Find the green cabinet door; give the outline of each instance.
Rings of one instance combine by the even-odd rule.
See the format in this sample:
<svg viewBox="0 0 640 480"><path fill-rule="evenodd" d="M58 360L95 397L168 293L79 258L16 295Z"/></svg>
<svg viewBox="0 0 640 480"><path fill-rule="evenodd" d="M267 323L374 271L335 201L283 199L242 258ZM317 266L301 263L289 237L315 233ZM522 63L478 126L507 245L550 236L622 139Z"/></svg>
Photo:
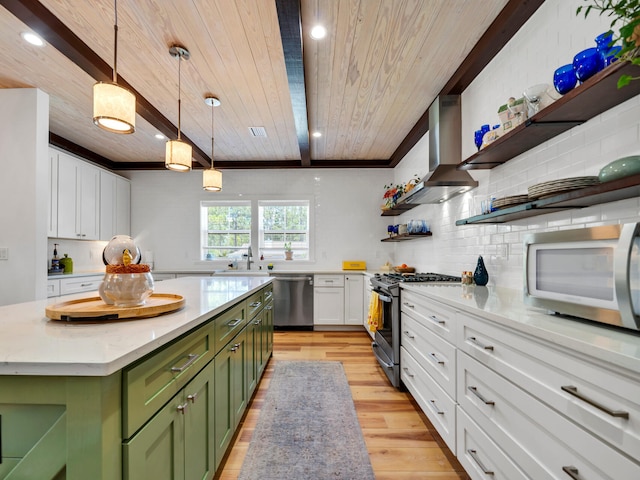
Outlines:
<svg viewBox="0 0 640 480"><path fill-rule="evenodd" d="M211 362L195 377L137 433L128 441L124 443L123 450L124 480L135 480L182 479L189 480L200 480L212 478L215 470L215 445L213 441L214 419L214 363Z"/></svg>
<svg viewBox="0 0 640 480"><path fill-rule="evenodd" d="M259 376L260 377L273 351L273 333L274 329L273 324L273 301L264 306L261 330L262 332L262 360L260 365Z"/></svg>
<svg viewBox="0 0 640 480"><path fill-rule="evenodd" d="M245 329L246 339L246 345L244 355L245 362L244 366L246 377L246 391L247 399L250 399L257 386L258 378L258 365L260 361L261 351L260 347L261 339L261 334L262 312L259 312L249 323Z"/></svg>

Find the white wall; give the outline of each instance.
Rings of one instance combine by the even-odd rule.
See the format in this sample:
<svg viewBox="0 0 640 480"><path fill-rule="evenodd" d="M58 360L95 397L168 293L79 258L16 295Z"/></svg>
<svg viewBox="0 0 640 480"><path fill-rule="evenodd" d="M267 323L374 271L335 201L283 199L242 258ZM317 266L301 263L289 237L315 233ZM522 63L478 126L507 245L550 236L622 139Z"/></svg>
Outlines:
<svg viewBox="0 0 640 480"><path fill-rule="evenodd" d="M225 263L203 262L199 260L200 242L199 206L201 200L232 199L242 195L273 197L282 194L313 195L315 202L315 262L274 262L276 270L302 268L329 269L341 269L343 260L365 260L369 267L376 268L391 259L392 248L389 243L380 243L386 234L387 220L380 216L380 197L384 185L394 173L388 169L280 169L276 170L223 170L223 191L218 193L202 191L202 170L182 173L168 171L148 172L129 172L125 174L132 180L132 233L142 250L153 252L154 270L203 270L225 267Z"/></svg>
<svg viewBox="0 0 640 480"><path fill-rule="evenodd" d="M396 223L404 223L413 218L426 218L432 227L434 237L396 244L395 262L412 264L422 271L436 271L453 274L474 269L478 255L483 255L492 284L515 288L522 287L523 239L525 234L537 231L635 221L640 217L640 198L633 199L576 210L570 210L499 225L481 225L455 226L455 220L474 215L475 199L491 194L497 198L509 195L526 194L528 186L554 179L597 174L603 166L620 157L640 154L640 95L490 171L474 170L469 173L481 183L478 188L443 205L423 205L395 218ZM576 8L584 2L577 0L547 0L530 20L495 58L462 95L463 133L463 159L474 153L473 132L483 123L497 123L497 109L509 96L520 97L525 88L540 83L552 83L553 72L557 67L571 62L574 54L595 44L593 38L608 29L608 21L592 13L588 19L575 16ZM428 143L426 138L412 150L395 169L395 182L407 181L416 173L423 176L427 171Z"/></svg>
<svg viewBox="0 0 640 480"><path fill-rule="evenodd" d="M0 89L0 102L4 112L0 119L0 164L2 171L0 183L0 247L9 249L9 260L0 260L0 305L29 301L46 297L46 266L48 186L48 168L49 96L36 89Z"/></svg>

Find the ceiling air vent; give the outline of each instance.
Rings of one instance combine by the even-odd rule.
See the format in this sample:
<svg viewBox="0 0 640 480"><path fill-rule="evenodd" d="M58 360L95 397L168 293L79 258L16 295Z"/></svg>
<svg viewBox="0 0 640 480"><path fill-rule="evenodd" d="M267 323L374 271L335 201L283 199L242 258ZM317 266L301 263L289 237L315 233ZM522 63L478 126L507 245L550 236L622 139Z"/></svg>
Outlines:
<svg viewBox="0 0 640 480"><path fill-rule="evenodd" d="M266 131L264 127L249 127L250 133L251 131L252 136L257 137L267 137L267 135Z"/></svg>

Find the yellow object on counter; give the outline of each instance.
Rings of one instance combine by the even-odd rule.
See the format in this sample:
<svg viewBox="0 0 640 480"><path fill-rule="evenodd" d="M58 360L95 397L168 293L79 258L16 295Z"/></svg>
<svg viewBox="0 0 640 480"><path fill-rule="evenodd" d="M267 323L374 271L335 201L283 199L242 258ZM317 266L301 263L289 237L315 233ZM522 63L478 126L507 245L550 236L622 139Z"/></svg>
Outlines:
<svg viewBox="0 0 640 480"><path fill-rule="evenodd" d="M342 264L342 269L345 270L366 270L366 262L364 261L343 261Z"/></svg>
<svg viewBox="0 0 640 480"><path fill-rule="evenodd" d="M370 303L368 313L368 320L369 330L373 332L377 331L378 329L382 328L382 302L376 292L371 292Z"/></svg>

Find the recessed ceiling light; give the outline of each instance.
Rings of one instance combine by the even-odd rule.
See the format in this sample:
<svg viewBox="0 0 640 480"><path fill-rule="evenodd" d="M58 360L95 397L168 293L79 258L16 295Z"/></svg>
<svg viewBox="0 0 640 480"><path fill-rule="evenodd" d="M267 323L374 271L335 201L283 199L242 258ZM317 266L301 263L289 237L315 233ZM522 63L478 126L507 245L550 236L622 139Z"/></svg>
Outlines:
<svg viewBox="0 0 640 480"><path fill-rule="evenodd" d="M25 41L32 45L37 46L42 46L44 45L44 41L41 37L34 33L30 32L24 32L20 35Z"/></svg>
<svg viewBox="0 0 640 480"><path fill-rule="evenodd" d="M321 39L325 37L327 33L327 31L325 27L321 25L315 25L311 30L310 34L312 38L317 39Z"/></svg>
<svg viewBox="0 0 640 480"><path fill-rule="evenodd" d="M156 135L155 133L155 138L159 140L163 140L167 138L162 134L158 133Z"/></svg>
<svg viewBox="0 0 640 480"><path fill-rule="evenodd" d="M312 136L316 138L318 138L322 136L322 133L317 131L316 131L312 133Z"/></svg>

